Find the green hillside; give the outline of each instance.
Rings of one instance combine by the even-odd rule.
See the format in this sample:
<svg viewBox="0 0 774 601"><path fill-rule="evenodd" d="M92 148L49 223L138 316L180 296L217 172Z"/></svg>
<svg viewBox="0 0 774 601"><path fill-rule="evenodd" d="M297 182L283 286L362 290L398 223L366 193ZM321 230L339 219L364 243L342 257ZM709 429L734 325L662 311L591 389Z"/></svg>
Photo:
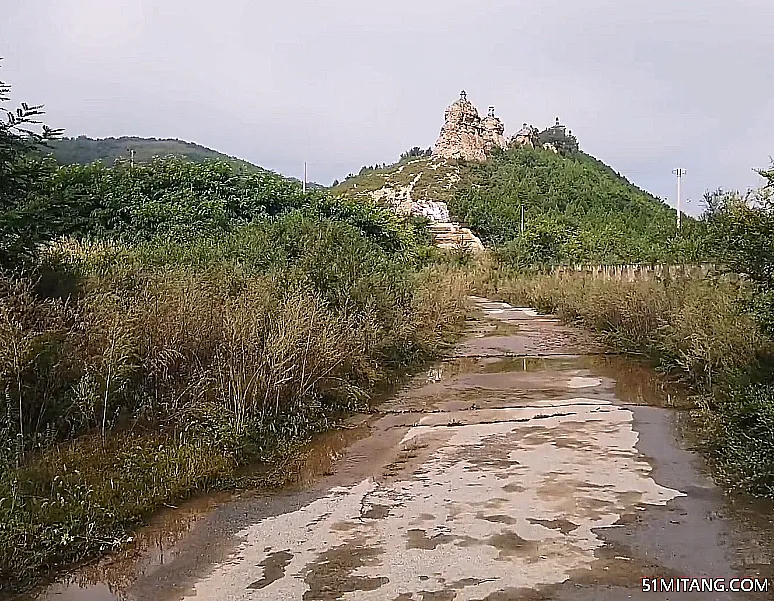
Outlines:
<svg viewBox="0 0 774 601"><path fill-rule="evenodd" d="M130 151L134 150L134 159L136 163L148 163L155 156L177 156L199 163L209 159L223 160L248 172L262 171L263 169L244 160L229 156L198 144L176 139L143 138L130 136L115 138L92 139L83 135L72 138L63 138L49 142L49 151L57 162L64 165L79 164L87 164L99 161L111 166L117 159L130 159Z"/></svg>
<svg viewBox="0 0 774 601"><path fill-rule="evenodd" d="M435 158L412 158L404 159L395 164L382 167L363 167L357 175L352 175L333 187L332 191L336 196L352 199L385 201L394 197L405 198L409 195L412 200L427 200L449 202L453 197L466 171L463 166L454 161L447 161Z"/></svg>
<svg viewBox="0 0 774 601"><path fill-rule="evenodd" d="M521 265L591 262L612 263L630 262L699 261L704 255L700 225L686 217L683 230L676 232L675 211L661 200L631 183L601 161L582 152L574 152L563 155L547 151L521 148L504 151L486 163L470 167L469 185L460 188L450 204L451 213L469 225L484 241L496 246L514 263ZM524 234L520 232L522 205L524 209Z"/></svg>
<svg viewBox="0 0 774 601"><path fill-rule="evenodd" d="M674 211L660 199L634 185L602 161L577 150L559 153L541 149L513 148L497 153L484 164L448 161L434 157L405 160L385 168L366 168L333 188L335 194L352 199L368 199L396 204L410 200L425 200L446 202L454 219L469 226L484 242L510 261L522 265L586 262L614 262L696 261L703 257L697 222L686 217L682 233L676 233ZM522 205L524 209L525 232L521 233Z"/></svg>

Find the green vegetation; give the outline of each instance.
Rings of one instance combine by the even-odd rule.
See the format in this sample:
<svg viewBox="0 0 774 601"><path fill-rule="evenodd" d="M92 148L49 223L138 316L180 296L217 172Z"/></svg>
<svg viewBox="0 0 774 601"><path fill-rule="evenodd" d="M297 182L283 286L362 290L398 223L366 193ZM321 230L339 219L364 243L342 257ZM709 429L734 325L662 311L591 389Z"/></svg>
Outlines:
<svg viewBox="0 0 774 601"><path fill-rule="evenodd" d="M432 154L432 146L426 149L422 149L419 147L415 146L404 152L401 153L399 162L404 162L416 158L429 158Z"/></svg>
<svg viewBox="0 0 774 601"><path fill-rule="evenodd" d="M47 207L47 179L54 169L52 162L32 156L32 152L61 133L41 125L37 118L42 114L41 107L23 103L17 108L8 108L7 104L10 100L10 87L0 80L0 268L30 261L35 244L46 239L47 233L38 221L38 214Z"/></svg>
<svg viewBox="0 0 774 601"><path fill-rule="evenodd" d="M365 167L358 176L352 175L332 187L331 194L337 197L350 200L370 202L373 198L373 193L383 189L392 190L405 194L405 190L410 190L412 199L447 202L451 200L467 171L464 165L455 161L438 160L433 158L403 158L400 162L387 166Z"/></svg>
<svg viewBox="0 0 774 601"><path fill-rule="evenodd" d="M210 160L215 160L228 163L236 169L251 172L259 172L263 169L244 160L226 155L195 143L174 139L143 138L131 136L112 138L94 139L83 135L73 138L63 137L51 143L44 152L49 152L58 164L65 165L79 164L84 165L100 162L110 166L118 160L129 160L134 150L134 162L139 163L148 163L156 157L174 156L198 163Z"/></svg>
<svg viewBox="0 0 774 601"><path fill-rule="evenodd" d="M242 468L258 461L280 461L290 447L354 409L366 407L371 393L411 366L427 360L446 346L463 314L464 278L426 264L426 235L414 224L372 204L333 199L321 191L302 193L300 185L265 171L247 172L222 161L195 163L173 156L148 162L57 166L36 149L52 132L24 134L13 120L2 129L2 261L6 270L0 274L0 535L0 592L26 584L58 567L117 547L156 507L204 490L246 484ZM19 118L34 119L32 110Z"/></svg>
<svg viewBox="0 0 774 601"><path fill-rule="evenodd" d="M666 370L682 374L700 394L708 450L722 481L757 494L774 496L774 349L774 305L772 172L762 172L770 186L744 198L721 193L708 197L709 215L676 234L670 209L567 141L558 154L541 150L508 150L482 166L436 160L414 147L393 166L367 170L327 191L303 192L299 183L237 162L158 147L128 163L123 140L105 155L86 158L91 142L66 140L53 148L73 153L58 166L41 145L58 134L36 122L41 108L23 105L0 123L0 462L0 588L19 587L56 568L120 546L130 532L160 505L207 490L259 481L243 471L255 461L279 462L293 445L356 409L367 407L370 395L403 371L434 356L447 346L463 316L470 271L477 276L478 292L554 312L604 333L615 348L648 353ZM435 264L422 221L401 218L371 201L372 193L386 187L411 192L412 199L448 201L453 212L495 247L495 266L475 264L468 254ZM529 275L534 267L563 262L694 261L711 256L715 251L738 279L623 284ZM0 83L0 105L8 101L9 88ZM527 230L519 232L523 204ZM75 164L95 157L108 163Z"/></svg>
<svg viewBox="0 0 774 601"><path fill-rule="evenodd" d="M753 296L748 306L770 334L774 333L774 168L758 172L767 181L766 185L743 196L738 194L718 192L705 196L708 211L705 218L716 260L730 271L745 278L752 288Z"/></svg>
<svg viewBox="0 0 774 601"><path fill-rule="evenodd" d="M565 126L560 125L558 118L555 126L550 127L538 133L538 142L541 147L546 144L550 144L554 148L563 155L578 152L579 146L577 139L571 132L567 132Z"/></svg>
<svg viewBox="0 0 774 601"><path fill-rule="evenodd" d="M572 152L565 156L541 149L535 150L523 148L500 152L485 164L469 166L468 185L461 187L449 206L451 213L468 225L489 245L493 245L506 263L522 268L542 265L586 262L605 263L678 261L692 262L701 260L705 253L700 227L692 220L686 218L684 230L678 235L675 229L674 212L660 200L637 188L597 160L580 152ZM520 233L522 205L524 209L525 231Z"/></svg>
<svg viewBox="0 0 774 601"><path fill-rule="evenodd" d="M426 150L415 147L403 154L395 165L364 167L357 176L352 175L332 188L333 195L354 200L389 197L382 190L392 191L402 198L410 190L411 199L446 202L454 219L468 226L508 264L522 269L569 263L608 263L700 262L708 258L705 223L686 217L681 232L676 231L674 211L661 200L638 188L601 161L578 150L576 139L565 132L563 126L556 126L540 132L541 139L554 145L559 152L541 149L515 148L495 153L487 163L469 163L428 158ZM521 234L522 206L525 229Z"/></svg>

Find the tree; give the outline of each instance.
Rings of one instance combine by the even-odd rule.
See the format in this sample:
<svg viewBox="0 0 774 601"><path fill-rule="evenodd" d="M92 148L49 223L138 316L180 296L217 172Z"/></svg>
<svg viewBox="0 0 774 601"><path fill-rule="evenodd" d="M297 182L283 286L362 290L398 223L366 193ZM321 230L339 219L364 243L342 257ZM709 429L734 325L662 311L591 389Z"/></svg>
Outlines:
<svg viewBox="0 0 774 601"><path fill-rule="evenodd" d="M37 118L43 114L42 105L31 106L24 102L16 109L6 106L10 99L11 86L0 80L0 265L4 267L17 267L32 259L37 244L48 237L46 221L42 210L45 206L45 183L53 168L51 159L42 158L34 152L50 140L60 135L62 130L54 130L41 123Z"/></svg>
<svg viewBox="0 0 774 601"><path fill-rule="evenodd" d="M712 247L715 251L717 262L726 267L728 271L741 275L755 287L756 292L753 303L753 310L766 329L774 333L774 165L768 170L759 170L759 174L767 180L765 185L744 195L719 191L705 195L707 210L706 219Z"/></svg>
<svg viewBox="0 0 774 601"><path fill-rule="evenodd" d="M400 154L400 161L403 161L414 158L423 158L428 157L432 155L432 146L425 150L422 149L416 146Z"/></svg>

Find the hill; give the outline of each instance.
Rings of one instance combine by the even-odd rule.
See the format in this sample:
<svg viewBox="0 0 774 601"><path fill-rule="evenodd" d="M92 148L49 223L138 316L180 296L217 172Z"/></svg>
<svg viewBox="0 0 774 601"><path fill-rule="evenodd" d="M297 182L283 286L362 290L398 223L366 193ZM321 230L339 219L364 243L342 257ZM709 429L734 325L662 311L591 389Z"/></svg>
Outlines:
<svg viewBox="0 0 774 601"><path fill-rule="evenodd" d="M468 225L486 244L518 264L536 264L578 262L649 262L667 260L697 260L702 250L692 234L697 224L686 218L683 233L676 235L674 210L658 198L636 186L600 160L578 150L563 153L541 148L511 147L495 152L484 162L445 159L441 157L411 158L383 168L366 168L333 188L333 193L342 197L380 201L400 210L422 212L421 208L434 202L447 203L451 219ZM525 232L520 233L522 205L524 209Z"/></svg>
<svg viewBox="0 0 774 601"><path fill-rule="evenodd" d="M117 159L129 159L133 149L135 163L143 164L148 163L155 157L164 157L173 156L186 159L195 163L201 163L207 160L225 161L239 172L254 173L270 171L240 158L222 153L198 144L177 139L144 138L131 136L124 136L117 138L104 138L96 139L85 136L56 139L48 143L48 151L59 164L64 165L80 164L84 165L99 161L107 165L113 165ZM327 187L316 182L307 182L308 189L323 189ZM297 178L287 177L291 181L302 183Z"/></svg>
<svg viewBox="0 0 774 601"><path fill-rule="evenodd" d="M464 221L486 241L501 247L516 264L597 262L606 263L692 260L685 237L677 237L674 211L661 200L632 184L598 159L579 151L564 155L541 149L511 148L471 168L470 185L458 191L450 205L451 213ZM524 234L521 233L522 206L524 214Z"/></svg>
<svg viewBox="0 0 774 601"><path fill-rule="evenodd" d="M163 139L128 136L113 138L94 139L84 136L64 138L49 142L48 146L51 154L57 162L64 165L79 164L84 165L99 161L111 166L117 159L130 159L130 151L134 150L134 159L136 163L148 163L155 156L177 156L198 163L213 159L226 161L233 166L249 172L263 171L263 169L247 161L221 153L201 145L176 139Z"/></svg>

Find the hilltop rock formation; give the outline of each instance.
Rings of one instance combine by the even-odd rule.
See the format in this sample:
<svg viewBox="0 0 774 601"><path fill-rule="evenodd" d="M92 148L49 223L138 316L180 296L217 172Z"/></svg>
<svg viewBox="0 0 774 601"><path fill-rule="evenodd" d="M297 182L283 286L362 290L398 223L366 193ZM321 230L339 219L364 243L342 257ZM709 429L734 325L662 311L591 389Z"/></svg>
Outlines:
<svg viewBox="0 0 774 601"><path fill-rule="evenodd" d="M496 147L505 148L505 142L503 135L504 127L501 120L494 116L494 107L490 107L489 114L485 120L481 119L476 108L467 98L463 89L459 99L445 110L445 121L433 151L433 155L449 159L462 159L472 161L485 161L492 149Z"/></svg>
<svg viewBox="0 0 774 601"><path fill-rule="evenodd" d="M566 126L561 123L557 116L555 125L540 132L539 137L540 145L545 149L556 153L565 154L577 151L579 147L577 139L572 133L572 130L568 131Z"/></svg>
<svg viewBox="0 0 774 601"><path fill-rule="evenodd" d="M488 116L482 121L484 144L484 150L487 155L491 153L494 148L506 148L506 143L504 135L505 127L501 120L495 116L495 106L490 106L488 110Z"/></svg>
<svg viewBox="0 0 774 601"><path fill-rule="evenodd" d="M542 149L561 154L567 154L579 150L577 140L557 116L555 125L542 131L527 123L514 135L507 140L504 135L505 129L503 122L496 116L494 106L489 107L487 117L481 119L476 108L467 98L466 93L463 89L459 99L446 109L444 124L432 152L433 157L445 159L461 159L469 161L486 161L494 149L512 147L519 148Z"/></svg>
<svg viewBox="0 0 774 601"><path fill-rule="evenodd" d="M505 125L495 114L494 106L490 106L486 117L482 118L463 90L459 98L446 109L439 137L434 147L425 151L416 146L401 155L400 161L396 164L363 168L358 176L351 175L338 186L338 193L351 198L363 198L385 205L400 214L426 217L436 245L441 248L479 251L484 249L480 239L463 224L453 223L447 203L456 194L466 166L447 159L461 159L467 161L486 161L496 149L516 148L544 149L556 153L565 154L578 149L577 141L557 117L555 125L542 131L526 123L515 135L505 138Z"/></svg>
<svg viewBox="0 0 774 601"><path fill-rule="evenodd" d="M539 134L539 130L531 125L524 123L522 129L517 132L510 140L509 143L513 146L530 148L534 149L540 147Z"/></svg>

